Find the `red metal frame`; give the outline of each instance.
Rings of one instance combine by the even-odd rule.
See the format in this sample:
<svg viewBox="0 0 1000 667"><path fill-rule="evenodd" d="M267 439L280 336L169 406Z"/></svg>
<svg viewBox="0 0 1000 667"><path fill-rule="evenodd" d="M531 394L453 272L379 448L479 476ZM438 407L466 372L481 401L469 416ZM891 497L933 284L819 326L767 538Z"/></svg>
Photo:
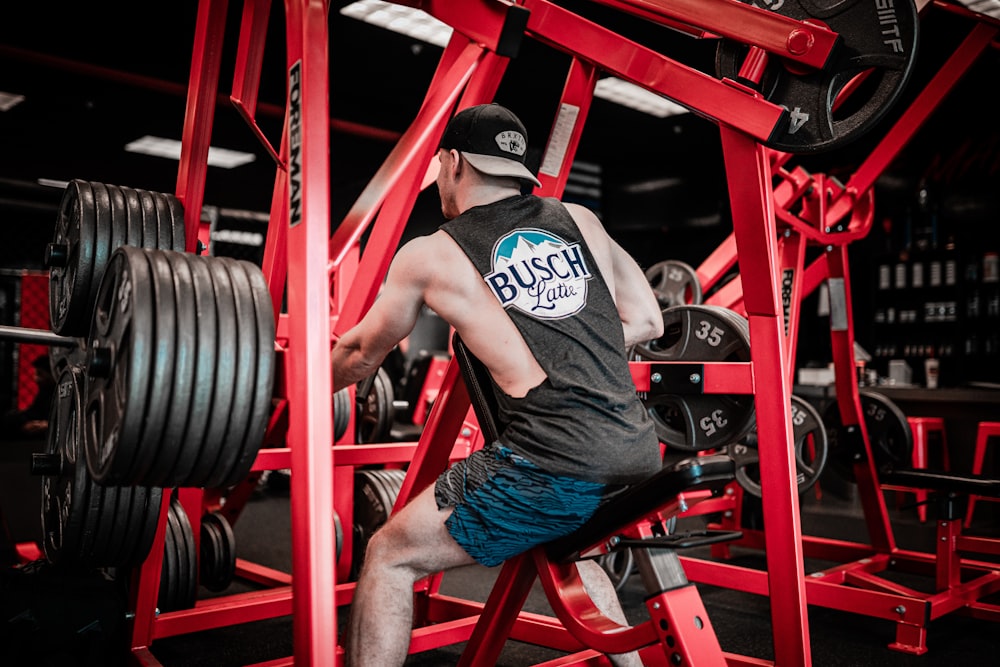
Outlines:
<svg viewBox="0 0 1000 667"><path fill-rule="evenodd" d="M968 35L844 186L822 175L782 169L790 156L774 153L771 160L782 179L774 189L781 256L778 267L789 274L789 307L785 338L787 382L792 379L800 300L826 281L845 318L832 318L831 335L837 396L843 424L860 428L869 456L855 467L855 475L871 544L854 543L803 535L805 556L840 563L830 569L812 573L805 581L808 603L895 621L898 629L891 649L919 655L927 652L926 629L931 621L952 612L1000 621L1000 606L981 601L999 590L995 565L976 560L973 554L995 554L1000 548L996 539L962 537L960 520L938 521L934 554L898 549L872 458L859 400L853 346L854 338L847 250L849 243L867 234L873 218L872 185L978 57L996 38L1000 24L967 14L974 20ZM764 595L773 581L765 572L725 564L731 544L712 547L713 560L681 557L691 580ZM696 271L706 291L735 265L736 249L730 237ZM737 278L708 298L705 302L745 310L741 283ZM929 594L890 582L882 574L895 571L926 576L935 591ZM728 513L719 527L732 529L740 526L740 489L729 497ZM743 529L744 539L731 545L770 550L764 531ZM810 244L825 249L809 266L805 266L805 245ZM765 518L774 505L765 494ZM762 466L772 449L761 449ZM935 8L955 10L938 2ZM762 487L768 487L762 471ZM773 523L766 517L769 532Z"/></svg>
<svg viewBox="0 0 1000 667"><path fill-rule="evenodd" d="M410 462L396 507L431 482L449 461L481 443L455 363L449 365L418 442L363 445L332 440L330 342L358 321L371 305L430 166L440 134L453 110L493 99L508 62L496 53L510 3L494 0L401 2L420 7L455 27L418 114L343 221L329 235L328 3L322 0L285 0L289 103L279 151L273 148L253 121L269 0L246 0L232 100L277 164L264 264L276 310L279 368L276 411L254 470L292 468L293 577L242 561L238 573L270 589L198 602L193 610L154 614L164 538L162 521L149 558L135 574L132 655L137 664L158 665L150 646L158 638L292 613L296 664L339 665L343 657L335 633L338 609L350 604L354 584L337 582L349 568L351 530L344 530L343 556L337 563L330 507L346 520L352 515L353 467L370 463ZM517 5L530 12L525 35L570 54L571 61L554 126L545 152L539 194L560 197L585 123L598 73L609 72L671 98L720 126L734 219L734 235L698 272L707 281L739 253L741 273L756 289L738 299L750 322L752 362L740 365L706 364L706 391L754 393L760 439L769 443L760 463L768 533L758 538L766 548L769 568L789 576L747 578L754 592L771 595L775 661L726 654L726 665L811 665L803 550L788 410L793 338L784 328L780 270L784 262L801 261L804 243L780 242L777 220L812 241L834 233L784 215L783 204L803 194L806 181L760 144L784 125L786 111L743 86L698 72L544 0L525 0ZM604 4L699 36L726 35L807 67L826 63L836 35L820 27L786 19L733 0L605 0ZM203 229L197 216L201 208L226 6L225 0L200 0L177 191L185 207L190 252ZM439 594L440 573L417 583L412 652L469 640L485 605ZM483 627L493 643L512 638L578 652L559 664L595 664L596 655L564 628L582 616L575 602L562 620L521 612L508 616L509 628ZM572 588L572 572L556 568L536 552L511 560L494 590L508 600L500 606L512 610L534 574L546 574L553 597ZM866 194L879 170L874 168L804 215L834 221L859 211L859 221L838 239L862 232ZM662 597L650 614L663 620L701 604L680 593ZM825 256L827 277L847 281L844 245ZM724 582L730 567L690 563L698 575ZM186 509L196 512L207 502L199 490L181 490ZM849 326L833 338L841 366L851 339ZM632 369L639 389L649 385L648 368ZM890 547L891 531L883 524L880 534L877 547ZM822 271L806 269L806 284L815 287ZM703 501L702 507L726 507L726 498ZM287 284L287 315L277 313ZM848 383L843 389L857 404L857 388ZM772 195L772 175L785 179ZM908 612L906 621L916 625L916 612ZM952 564L940 576L954 578ZM367 233L364 255L358 241Z"/></svg>

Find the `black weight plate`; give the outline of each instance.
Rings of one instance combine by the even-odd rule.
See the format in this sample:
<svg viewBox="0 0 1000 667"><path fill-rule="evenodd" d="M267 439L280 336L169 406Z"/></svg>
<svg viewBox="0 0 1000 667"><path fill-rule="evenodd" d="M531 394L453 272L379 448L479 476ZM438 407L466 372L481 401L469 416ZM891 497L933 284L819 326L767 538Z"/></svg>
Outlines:
<svg viewBox="0 0 1000 667"><path fill-rule="evenodd" d="M156 487L147 487L145 495L144 504L134 506L139 516L136 520L133 531L130 535L129 547L130 548L123 559L123 565L132 566L142 563L148 556L152 548L162 511L163 499L163 489Z"/></svg>
<svg viewBox="0 0 1000 667"><path fill-rule="evenodd" d="M259 267L245 260L234 260L230 262L233 272L234 284L239 283L239 269L243 272L246 281L241 284L241 292L249 296L241 297L253 307L253 328L256 333L255 360L253 367L253 386L249 397L250 412L240 454L225 483L234 484L246 478L255 460L263 441L271 411L271 402L273 391L275 323L268 285Z"/></svg>
<svg viewBox="0 0 1000 667"><path fill-rule="evenodd" d="M59 460L59 475L45 475L41 481L41 501L42 547L48 561L57 563L78 553L86 517L86 494L90 480L80 447L82 432L82 375L79 369L66 366L58 378L56 395L51 405L46 453Z"/></svg>
<svg viewBox="0 0 1000 667"><path fill-rule="evenodd" d="M158 454L146 482L151 485L164 486L184 485L187 480L177 474L179 470L189 470L197 454L198 442L193 442L185 438L192 406L196 370L195 366L197 351L197 316L192 273L183 254L168 250L161 250L154 254L167 263L172 281L174 299L173 308L176 318L175 345L172 372L173 381L167 409L167 415Z"/></svg>
<svg viewBox="0 0 1000 667"><path fill-rule="evenodd" d="M338 513L334 511L335 545L336 553L336 557L339 562L340 556L341 558L344 537L343 526Z"/></svg>
<svg viewBox="0 0 1000 667"><path fill-rule="evenodd" d="M880 470L907 468L912 466L913 435L905 415L892 401L882 394L871 390L861 389L859 393L862 414L876 468ZM828 464L835 473L849 481L855 481L854 464L863 460L863 452L854 450L856 440L847 435L836 402L832 402L825 411L823 416L829 443L829 455Z"/></svg>
<svg viewBox="0 0 1000 667"><path fill-rule="evenodd" d="M181 486L198 486L205 478L207 473L200 470L203 465L203 459L211 457L211 466L217 457L220 438L213 442L206 439L206 433L213 410L213 395L216 389L216 366L219 362L217 334L218 320L213 280L205 258L187 253L179 255L188 266L191 273L193 296L196 314L195 334L196 343L195 377L191 406L183 439L185 444L182 454L175 466L175 476Z"/></svg>
<svg viewBox="0 0 1000 667"><path fill-rule="evenodd" d="M919 21L915 4L909 0L897 0L893 3L865 2L861 0L784 0L767 6L770 10L787 17L822 24L839 33L842 41L835 48L827 68L822 71L794 71L778 58L772 56L758 88L765 98L788 109L790 113L789 124L782 133L766 142L772 148L793 153L809 153L830 150L854 140L872 128L894 104L907 82L916 60ZM747 46L723 39L716 54L716 71L719 76L736 79L747 50ZM834 107L838 94L860 75L867 72L867 78L835 112Z"/></svg>
<svg viewBox="0 0 1000 667"><path fill-rule="evenodd" d="M792 421L798 488L800 494L806 492L817 483L825 468L829 450L829 443L822 417L812 403L792 394Z"/></svg>
<svg viewBox="0 0 1000 667"><path fill-rule="evenodd" d="M177 596L177 604L179 609L188 609L193 607L196 601L198 580L198 569L197 554L192 526L183 505L176 494L172 498L171 503L177 503L175 512L179 530L178 550L179 560L179 571Z"/></svg>
<svg viewBox="0 0 1000 667"><path fill-rule="evenodd" d="M138 486L118 487L118 499L117 514L106 551L107 556L105 561L107 567L120 567L127 564L126 560L134 550L132 542L141 531L141 522L144 518L144 513L147 491L146 487Z"/></svg>
<svg viewBox="0 0 1000 667"><path fill-rule="evenodd" d="M208 486L216 479L221 479L222 473L218 472L219 461L226 444L227 425L234 403L237 365L234 347L238 345L237 331L241 327L237 320L232 287L228 272L214 257L192 256L190 261L201 260L210 274L212 286L212 298L216 311L216 343L213 363L215 379L201 455L191 475L191 486Z"/></svg>
<svg viewBox="0 0 1000 667"><path fill-rule="evenodd" d="M793 431L793 447L796 466L797 491L801 495L814 486L823 472L827 458L828 444L825 427L817 410L805 399L791 395L790 418ZM728 446L727 451L734 460L736 467L736 480L745 491L758 498L762 498L759 464L759 434L752 434L747 437L747 442ZM810 456L808 451L810 444L816 453Z"/></svg>
<svg viewBox="0 0 1000 667"><path fill-rule="evenodd" d="M234 391L224 440L218 461L205 485L209 487L228 486L240 480L233 478L235 466L243 451L252 408L255 380L255 370L257 358L257 332L251 324L255 319L253 300L245 274L236 264L236 260L225 257L214 257L212 263L218 267L216 276L226 273L231 299L235 308L235 319L238 324L235 338L231 339L235 345L232 353L235 363L235 374Z"/></svg>
<svg viewBox="0 0 1000 667"><path fill-rule="evenodd" d="M222 568L222 552L224 548L222 544L219 526L208 519L208 515L203 515L200 531L199 558L199 583L209 589L214 591L223 590L219 587L220 579L220 572Z"/></svg>
<svg viewBox="0 0 1000 667"><path fill-rule="evenodd" d="M667 308L672 306L690 304L701 304L703 295L702 288L695 269L685 262L677 260L664 260L653 265L645 271L645 275L656 296L661 309Z"/></svg>
<svg viewBox="0 0 1000 667"><path fill-rule="evenodd" d="M350 413L353 403L351 399L349 389L344 388L334 393L333 402L333 413L334 439L339 440L346 432L350 422Z"/></svg>
<svg viewBox="0 0 1000 667"><path fill-rule="evenodd" d="M202 519L202 546L200 550L201 561L201 584L213 592L221 592L230 586L235 574L236 564L235 535L229 522L220 512L212 512L204 515Z"/></svg>
<svg viewBox="0 0 1000 667"><path fill-rule="evenodd" d="M390 377L384 369L380 367L374 375L374 381L366 396L361 397L359 413L356 418L356 442L361 443L376 443L385 442L390 432L394 417L394 410L393 406L394 394Z"/></svg>
<svg viewBox="0 0 1000 667"><path fill-rule="evenodd" d="M96 250L96 226L94 218L94 202L92 188L88 182L77 179L67 185L62 198L53 236L52 246L62 258L56 262L51 256L46 258L49 269L49 301L50 323L54 332L66 336L86 336L93 302L90 295L97 287L94 283L94 257Z"/></svg>
<svg viewBox="0 0 1000 667"><path fill-rule="evenodd" d="M172 215L166 197L163 193L155 192L150 192L156 205L158 238L157 243L157 248L161 250L172 250L174 245L173 238L173 224Z"/></svg>
<svg viewBox="0 0 1000 667"><path fill-rule="evenodd" d="M121 187L114 185L106 185L109 198L109 216L111 223L111 252L121 246L126 244L128 239L128 204Z"/></svg>
<svg viewBox="0 0 1000 667"><path fill-rule="evenodd" d="M109 368L100 369L93 361L90 365L86 396L85 416L88 433L84 440L87 465L93 479L102 484L131 483L127 478L142 442L142 436L154 351L154 321L151 272L142 250L123 245L113 253L97 299L89 344L95 358L105 359Z"/></svg>
<svg viewBox="0 0 1000 667"><path fill-rule="evenodd" d="M128 476L131 484L156 485L155 481L159 476L158 463L165 461L169 464L175 460L175 452L169 452L171 443L167 443L165 437L171 412L170 400L172 395L177 353L177 309L172 272L163 250L150 250L143 253L150 266L152 290L151 298L154 308L153 367L149 377L150 389L144 412L144 423L138 455Z"/></svg>
<svg viewBox="0 0 1000 667"><path fill-rule="evenodd" d="M391 512L391 499L375 470L360 470L355 473L354 500L354 537L352 570L356 575L360 570L367 544L374 532L385 523Z"/></svg>
<svg viewBox="0 0 1000 667"><path fill-rule="evenodd" d="M139 247L143 247L144 225L144 216L142 204L139 192L132 188L122 187L120 189L125 200L126 208L126 237L125 244L130 246Z"/></svg>
<svg viewBox="0 0 1000 667"><path fill-rule="evenodd" d="M93 193L94 205L95 243L93 277L91 283L91 291L88 298L87 327L85 331L89 330L90 320L100 283L108 264L112 250L113 222L111 212L111 200L106 184L91 181L90 185Z"/></svg>
<svg viewBox="0 0 1000 667"><path fill-rule="evenodd" d="M168 504L167 521L165 534L163 559L161 569L161 577L157 605L161 611L172 611L178 609L177 605L180 562L181 556L178 545L180 539L175 507L172 498Z"/></svg>
<svg viewBox="0 0 1000 667"><path fill-rule="evenodd" d="M755 423L754 398L752 394L656 394L651 392L644 402L654 422L659 439L671 448L682 451L699 451L726 446L739 441L751 431ZM726 362L750 362L749 326L743 318L727 309L715 306L693 304L676 306L663 310L664 332L663 337L635 346L636 359L649 361Z"/></svg>
<svg viewBox="0 0 1000 667"><path fill-rule="evenodd" d="M142 213L142 227L143 231L142 242L142 247L151 249L155 249L159 248L158 214L155 199L153 193L144 189L136 189L141 207Z"/></svg>
<svg viewBox="0 0 1000 667"><path fill-rule="evenodd" d="M94 522L93 539L88 550L84 547L81 561L96 567L108 567L114 565L113 559L118 555L116 550L121 544L112 542L114 535L120 509L120 500L129 500L121 493L124 487L115 486L100 487L100 501L93 516ZM129 509L125 507L124 512L126 517ZM93 498L95 489L91 491Z"/></svg>
<svg viewBox="0 0 1000 667"><path fill-rule="evenodd" d="M175 195L164 193L161 196L163 197L167 208L167 216L171 229L171 248L177 252L186 252L186 233L184 217L184 209L179 199Z"/></svg>

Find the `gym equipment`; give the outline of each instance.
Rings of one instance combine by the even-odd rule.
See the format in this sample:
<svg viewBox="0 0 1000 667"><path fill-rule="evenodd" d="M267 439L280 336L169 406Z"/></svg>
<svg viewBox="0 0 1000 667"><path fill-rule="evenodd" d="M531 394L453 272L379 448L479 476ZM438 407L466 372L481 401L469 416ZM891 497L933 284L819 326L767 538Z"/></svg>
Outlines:
<svg viewBox="0 0 1000 667"><path fill-rule="evenodd" d="M694 304L700 304L702 300L702 291L700 281L695 269L689 264L680 260L663 260L646 269L645 275L651 286L662 310L675 305Z"/></svg>
<svg viewBox="0 0 1000 667"><path fill-rule="evenodd" d="M371 537L389 518L403 482L405 471L398 469L367 469L356 471L356 476L354 504L355 512L353 523L354 539L354 555L352 561L352 577L356 579L364 559L364 552Z"/></svg>
<svg viewBox="0 0 1000 667"><path fill-rule="evenodd" d="M652 390L645 396L644 402L654 422L659 439L670 448L692 452L721 448L745 437L754 426L754 400L751 394L716 394L703 392L702 375L694 365L688 373L680 372L677 378L664 376L656 391ZM704 305L678 305L663 310L664 334L660 338L637 345L634 354L635 361L697 362L750 361L749 330L745 319L723 307Z"/></svg>
<svg viewBox="0 0 1000 667"><path fill-rule="evenodd" d="M765 98L790 110L789 124L783 132L764 143L780 151L809 153L830 150L856 140L878 122L892 106L905 87L913 69L918 42L918 19L916 6L908 2L882 3L824 0L784 0L777 3L766 3L767 10L792 18L819 23L839 33L842 41L833 49L831 58L821 70L805 72L793 64L761 54L761 48L727 40L720 41L716 57L716 70L719 76L735 80L761 91ZM841 99L841 92L850 90L850 100ZM851 89L856 86L864 88L861 97ZM789 39L807 39L803 34Z"/></svg>
<svg viewBox="0 0 1000 667"><path fill-rule="evenodd" d="M162 611L169 611L192 608L196 602L198 581L198 557L193 530L185 510L177 495L173 493L169 503L161 574L157 604Z"/></svg>
<svg viewBox="0 0 1000 667"><path fill-rule="evenodd" d="M827 463L830 438L818 411L807 401L793 394L791 398L791 419L796 466L796 476L798 491L800 495L812 488L820 479ZM726 448L726 453L732 457L736 465L736 480L746 492L758 498L763 497L759 471L758 436L755 430L747 436L743 442L730 445Z"/></svg>
<svg viewBox="0 0 1000 667"><path fill-rule="evenodd" d="M376 373L358 383L355 401L357 405L356 430L356 442L361 443L385 442L388 438L394 419L394 391L390 376L384 368L379 368Z"/></svg>
<svg viewBox="0 0 1000 667"><path fill-rule="evenodd" d="M89 345L87 416L87 464L95 481L109 483L219 487L232 485L246 477L260 446L269 415L274 359L274 328L267 284L257 267L245 261L123 246L114 252L98 295ZM219 351L226 345L226 357Z"/></svg>
<svg viewBox="0 0 1000 667"><path fill-rule="evenodd" d="M224 591L232 583L236 570L236 548L235 537L231 524L220 511L206 512L201 518L198 560L199 566L197 582L214 592Z"/></svg>
<svg viewBox="0 0 1000 667"><path fill-rule="evenodd" d="M357 323L373 301L426 176L447 118L455 109L493 99L509 61L527 37L568 54L569 67L554 120L540 175L542 195L560 197L588 116L595 82L604 74L615 75L676 101L719 126L731 192L735 245L740 245L742 278L756 290L744 299L755 346L748 362L704 362L704 393L753 395L761 443L769 433L790 433L787 371L773 361L782 358L781 293L775 268L775 222L770 201L772 163L761 145L786 131L792 111L741 84L697 71L546 0L509 4L483 0L461 3L426 3L422 8L454 29L419 112L345 219L333 226L325 213L329 202L328 35L327 6L293 0L285 5L288 112L280 149L269 144L254 119L268 12L252 2L245 4L231 100L279 165L263 263L273 304L285 304L290 322L279 343L285 379L268 439L289 445L260 453L260 466L291 469L296 592L278 587L264 595L188 615L183 611L154 615L156 557L144 564L137 589L132 644L135 659L151 665L153 639L263 616L266 612L295 615L295 662L336 665L340 650L329 622L350 597L350 583L337 583L333 595L313 595L352 565L335 557L331 506L344 519L353 515L355 467L410 461L395 506L406 502L415 490L425 488L447 464L469 414L470 403L454 363L449 366L416 448L396 443L325 447L334 437L329 371L330 338ZM700 666L725 664L715 642L702 640L692 621L707 618L682 576L663 577L649 608L657 622L617 633L614 640L591 635L571 610L548 624L491 612L527 590L536 573L550 582L552 590L579 591L540 550L509 563L481 620L473 634L459 617L481 612L475 605L438 596L435 579L418 591L412 652L470 638L462 664L495 664L493 649L511 634L574 651L581 644L568 631L582 632L597 650L629 648L650 640L675 641L677 656ZM745 4L714 0L643 3L603 0L615 9L698 37L719 36L755 46L805 72L821 69L833 59L840 34L816 23L797 20ZM791 449L781 446L761 457L761 477L768 482L767 525L787 528L766 535L769 568L789 574L769 581L775 664L791 667L809 664L809 639L796 512L797 490L789 473L795 464ZM198 225L189 212L200 211L226 18L217 2L200 0L187 109L177 190L183 196L189 233ZM660 499L683 492L666 514L732 480L732 461L706 457L704 463L662 473L671 482L654 489ZM634 373L638 390L649 393L654 367L688 362L640 361ZM597 656L585 650L564 662L579 665ZM345 554L352 554L353 530L344 530ZM615 510L649 511L637 504ZM285 420L291 405L298 418ZM689 489L705 483L689 500ZM713 497L698 506L724 501Z"/></svg>
<svg viewBox="0 0 1000 667"><path fill-rule="evenodd" d="M53 240L46 249L45 264L49 270L50 318L53 330L60 335L82 337L87 336L99 286L112 252L122 245L183 251L185 247L184 212L179 200L171 195L89 181L74 179L67 185L60 205Z"/></svg>
<svg viewBox="0 0 1000 667"><path fill-rule="evenodd" d="M789 384L794 364L800 300L825 282L830 298L830 336L835 374L835 393L840 427L835 432L837 455L831 442L830 465L836 467L842 455L854 461L850 464L871 543L847 543L822 536L802 535L801 556L836 563L831 569L811 572L802 582L810 603L891 621L897 630L890 649L917 655L927 652L927 628L934 619L956 612L995 617L995 607L985 599L992 594L995 571L983 566L975 554L996 554L996 542L961 535L961 505L970 493L996 496L1000 483L954 473L893 468L893 458L908 462L895 447L877 442L888 435L877 430L871 443L862 401L857 384L847 245L866 235L874 221L873 183L956 82L997 37L998 26L956 7L935 2L926 9L929 18L942 10L970 19L968 35L955 50L946 54L945 62L846 182L788 166L791 156L765 151L757 165L774 178L768 212L777 219L772 275L780 276L781 285L769 295L759 293L760 274L750 277L746 272L761 254L740 246L740 277L711 292L735 265L740 228L698 267L708 297L705 302L748 313L753 326L753 313L774 311L766 299L777 299L782 327L778 340L782 365ZM882 491L887 485L936 491L931 503L938 515L936 545L930 554L898 548ZM775 603L774 578L753 570L715 561L726 558L725 547L711 549L714 560L682 556L684 567L691 580L770 596ZM775 499L766 491L763 506L765 531L745 530L739 546L765 550L771 571L798 572L804 567L797 549L781 552L780 563L775 558L773 526L795 526L796 499ZM720 515L719 527L740 526L740 506L734 503ZM895 572L926 578L919 589L898 585ZM748 185L734 167L727 172L740 188ZM779 635L793 644L805 626ZM758 406L758 427L771 433L781 432L761 425L762 412ZM895 443L906 442L900 437L892 436ZM807 245L815 246L810 257Z"/></svg>
<svg viewBox="0 0 1000 667"><path fill-rule="evenodd" d="M874 390L860 389L858 393L869 443L876 468L883 472L910 467L912 461L913 435L904 413L886 396ZM823 419L829 437L831 469L847 481L856 482L854 471L856 463L865 460L864 441L859 438L857 426L846 426L842 423L838 406L835 401L827 407Z"/></svg>
<svg viewBox="0 0 1000 667"><path fill-rule="evenodd" d="M352 403L350 391L347 387L334 393L333 397L334 431L334 440L340 440L345 434L350 424Z"/></svg>
<svg viewBox="0 0 1000 667"><path fill-rule="evenodd" d="M58 377L58 388L49 419L48 442L45 453L32 455L32 474L42 475L42 505L43 549L47 560L56 565L74 567L131 567L143 561L151 549L161 510L161 488L139 486L105 486L95 483L89 476L83 453L86 435L83 410L83 371L67 366Z"/></svg>

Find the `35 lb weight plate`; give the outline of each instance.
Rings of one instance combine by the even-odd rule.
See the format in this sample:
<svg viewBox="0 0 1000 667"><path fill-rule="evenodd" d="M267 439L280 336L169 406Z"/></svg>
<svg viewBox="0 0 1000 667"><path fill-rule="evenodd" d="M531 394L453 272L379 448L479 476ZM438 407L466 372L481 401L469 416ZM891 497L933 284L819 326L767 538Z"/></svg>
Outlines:
<svg viewBox="0 0 1000 667"><path fill-rule="evenodd" d="M673 449L692 452L724 447L745 437L756 423L753 394L714 394L710 393L656 394L650 392L644 402L654 422L659 439ZM669 307L663 311L664 333L662 337L636 346L634 356L641 361L732 362L750 362L749 326L746 320L734 312L718 306L692 304Z"/></svg>
<svg viewBox="0 0 1000 667"><path fill-rule="evenodd" d="M661 309L683 304L701 304L703 294L700 281L694 268L685 262L678 260L664 260L653 265L645 271L645 275L653 290Z"/></svg>
<svg viewBox="0 0 1000 667"><path fill-rule="evenodd" d="M788 128L768 142L769 147L793 153L809 153L833 149L855 139L870 129L892 106L907 83L915 62L918 43L918 16L913 0L876 1L868 0L767 0L763 3L743 1L790 18L823 25L837 32L841 37L826 68L819 71L796 67L777 57L771 56L759 83L739 78L740 68L749 50L747 45L727 40L720 42L716 56L716 71L719 76L736 80L759 90L767 100L785 107L790 113ZM845 90L849 91L842 100L837 97Z"/></svg>
<svg viewBox="0 0 1000 667"><path fill-rule="evenodd" d="M822 419L818 411L805 399L792 395L790 420L792 424L798 494L805 493L817 483L825 467L828 456L828 440ZM755 432L748 435L745 442L731 445L726 449L736 464L736 480L746 492L758 498L762 497L759 464L759 435Z"/></svg>
<svg viewBox="0 0 1000 667"><path fill-rule="evenodd" d="M905 415L888 397L875 391L863 389L859 393L863 420L868 434L873 459L877 470L908 468L912 465L913 436ZM832 402L824 412L824 422L829 437L831 469L844 479L855 482L854 465L864 459L863 440L849 433L841 418L838 403Z"/></svg>

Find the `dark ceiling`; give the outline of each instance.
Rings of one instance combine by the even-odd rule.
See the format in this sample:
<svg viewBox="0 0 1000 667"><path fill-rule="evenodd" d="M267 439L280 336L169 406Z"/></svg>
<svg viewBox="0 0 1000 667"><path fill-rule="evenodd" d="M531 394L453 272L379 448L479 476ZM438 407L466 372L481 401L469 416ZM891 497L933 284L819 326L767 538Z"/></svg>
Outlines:
<svg viewBox="0 0 1000 667"><path fill-rule="evenodd" d="M111 0L103 2L20 3L0 11L0 65L0 91L24 95L25 101L0 116L0 200L29 210L32 200L51 203L59 194L23 185L46 179L61 181L79 178L166 192L175 191L177 162L123 152L123 145L146 134L180 139L198 2L146 2ZM636 217L638 226L668 226L668 216L697 220L718 215L723 170L716 126L693 115L658 119L597 99L594 103L577 157L603 166L606 212L627 228L626 216ZM399 134L409 126L424 96L442 50L339 15L343 1L332 3L330 14L331 118ZM994 151L991 178L996 178L996 102L985 102L979 91L994 88L999 70L996 49L971 70L940 114L892 169L902 174L905 189L933 162L971 143L973 149ZM224 102L217 109L212 145L256 153L256 162L231 170L209 168L205 204L267 212L275 166L235 110ZM509 68L496 98L521 114L532 137L546 136L568 63L563 54L528 39ZM331 137L333 221L347 209L392 148L392 142L341 131L335 126ZM697 69L713 68L715 42L697 39L617 13L598 3L581 0L559 2ZM257 121L274 146L279 142L284 98L284 5L274 2ZM922 27L920 64L898 106L903 109L973 21L936 9L934 22ZM852 146L802 160L811 170L849 172L895 117L893 113ZM663 177L683 185L683 201L636 198L636 206L620 204L625 185ZM241 2L230 2L222 75L222 97L229 95ZM17 220L5 215L4 226Z"/></svg>

